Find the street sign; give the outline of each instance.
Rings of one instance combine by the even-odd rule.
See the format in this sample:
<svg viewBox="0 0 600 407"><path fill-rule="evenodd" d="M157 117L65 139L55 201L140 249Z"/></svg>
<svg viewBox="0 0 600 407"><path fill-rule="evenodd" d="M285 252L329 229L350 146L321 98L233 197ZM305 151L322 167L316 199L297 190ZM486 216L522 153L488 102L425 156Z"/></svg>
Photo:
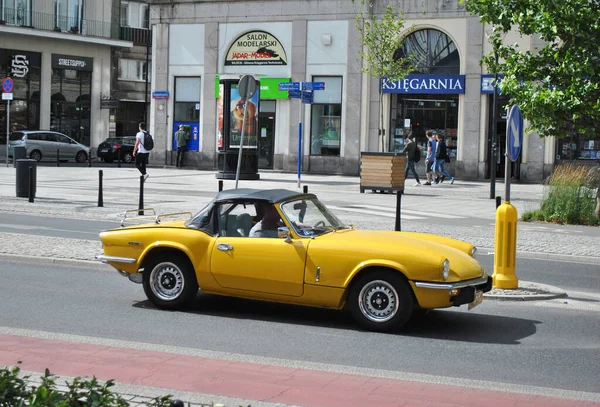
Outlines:
<svg viewBox="0 0 600 407"><path fill-rule="evenodd" d="M14 87L14 83L12 79L10 78L5 78L2 83L2 91L5 93L12 93L13 87Z"/></svg>
<svg viewBox="0 0 600 407"><path fill-rule="evenodd" d="M523 120L520 109L517 105L513 105L510 109L507 119L507 131L508 141L507 139L509 157L513 162L516 161L521 151L523 139Z"/></svg>
<svg viewBox="0 0 600 407"><path fill-rule="evenodd" d="M249 99L253 96L257 89L256 82L255 78L251 75L245 75L239 80L238 85L238 90L241 97L245 99Z"/></svg>
<svg viewBox="0 0 600 407"><path fill-rule="evenodd" d="M301 98L301 91L299 90L289 90L288 93L288 97L291 98Z"/></svg>
<svg viewBox="0 0 600 407"><path fill-rule="evenodd" d="M282 91L287 90L300 90L300 82L282 82L278 84L278 90Z"/></svg>
<svg viewBox="0 0 600 407"><path fill-rule="evenodd" d="M13 100L13 93L2 93L2 100Z"/></svg>
<svg viewBox="0 0 600 407"><path fill-rule="evenodd" d="M311 91L304 91L303 89L302 94L302 103L307 104L312 104L313 102L313 92Z"/></svg>
<svg viewBox="0 0 600 407"><path fill-rule="evenodd" d="M167 91L152 91L152 98L155 99L165 99L169 98L169 92Z"/></svg>
<svg viewBox="0 0 600 407"><path fill-rule="evenodd" d="M303 82L302 90L325 90L325 82Z"/></svg>

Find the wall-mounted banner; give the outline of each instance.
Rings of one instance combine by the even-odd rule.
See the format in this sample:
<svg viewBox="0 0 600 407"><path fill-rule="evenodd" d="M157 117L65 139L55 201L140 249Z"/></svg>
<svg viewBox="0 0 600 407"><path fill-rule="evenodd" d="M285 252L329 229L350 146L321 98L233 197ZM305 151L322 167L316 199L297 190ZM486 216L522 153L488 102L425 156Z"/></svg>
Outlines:
<svg viewBox="0 0 600 407"><path fill-rule="evenodd" d="M86 71L93 71L93 59L91 58L75 56L68 56L64 55L52 54L52 68L66 69Z"/></svg>
<svg viewBox="0 0 600 407"><path fill-rule="evenodd" d="M278 84L282 82L290 82L290 78L266 78L262 77L264 78L260 78L260 99L288 99L288 92L278 90Z"/></svg>
<svg viewBox="0 0 600 407"><path fill-rule="evenodd" d="M397 81L390 81L384 78L381 82L381 88L384 93L428 94L465 94L465 75L409 75L404 78Z"/></svg>
<svg viewBox="0 0 600 407"><path fill-rule="evenodd" d="M279 40L267 32L255 30L244 34L234 40L227 53L224 65L229 66L260 65L287 65L287 59L285 51Z"/></svg>
<svg viewBox="0 0 600 407"><path fill-rule="evenodd" d="M481 77L481 93L484 94L493 94L494 86L493 82L494 80L494 74L483 74ZM498 80L501 81L504 75L500 74L498 76ZM499 86L497 89L497 94L501 94L501 90Z"/></svg>
<svg viewBox="0 0 600 407"><path fill-rule="evenodd" d="M27 78L31 70L35 68L37 73L41 66L41 53L23 51L6 49L0 49L0 72L4 66L5 68L5 75L15 78Z"/></svg>

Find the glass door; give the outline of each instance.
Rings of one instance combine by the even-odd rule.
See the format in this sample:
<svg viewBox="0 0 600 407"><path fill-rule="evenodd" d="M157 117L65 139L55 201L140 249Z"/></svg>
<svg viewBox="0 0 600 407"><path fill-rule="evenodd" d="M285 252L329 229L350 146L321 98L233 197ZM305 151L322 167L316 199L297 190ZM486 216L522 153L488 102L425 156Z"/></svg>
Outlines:
<svg viewBox="0 0 600 407"><path fill-rule="evenodd" d="M258 167L261 169L273 169L274 145L275 123L275 101L265 100L260 101L258 124L259 128L258 147Z"/></svg>

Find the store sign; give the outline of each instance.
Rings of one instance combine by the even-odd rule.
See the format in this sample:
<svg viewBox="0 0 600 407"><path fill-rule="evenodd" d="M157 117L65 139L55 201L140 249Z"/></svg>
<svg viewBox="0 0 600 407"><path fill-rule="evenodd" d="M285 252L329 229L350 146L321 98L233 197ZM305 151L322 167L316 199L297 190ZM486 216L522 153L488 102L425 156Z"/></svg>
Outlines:
<svg viewBox="0 0 600 407"><path fill-rule="evenodd" d="M22 78L26 77L29 71L29 61L26 55L20 54L16 54L12 56L11 67L11 72L13 77Z"/></svg>
<svg viewBox="0 0 600 407"><path fill-rule="evenodd" d="M266 32L262 31L251 31L240 36L232 43L226 55L225 64L227 66L267 65L287 65L287 59L285 51L282 45L277 38Z"/></svg>
<svg viewBox="0 0 600 407"><path fill-rule="evenodd" d="M465 94L465 75L409 75L402 79L397 81L391 81L385 78L381 82L381 88L383 93L429 94Z"/></svg>
<svg viewBox="0 0 600 407"><path fill-rule="evenodd" d="M16 78L27 78L32 68L41 68L41 53L36 53L23 51L4 49L0 49L0 66L7 66L11 77Z"/></svg>
<svg viewBox="0 0 600 407"><path fill-rule="evenodd" d="M279 83L285 83L290 82L290 78L260 78L260 99L288 99L288 91L281 91L277 88Z"/></svg>
<svg viewBox="0 0 600 407"><path fill-rule="evenodd" d="M93 58L60 55L56 54L52 54L52 69L66 69L86 71L93 71Z"/></svg>
<svg viewBox="0 0 600 407"><path fill-rule="evenodd" d="M491 74L483 74L481 77L481 93L484 94L493 94L494 92L494 79L495 75ZM498 78L499 82L503 77L503 75L499 73ZM497 94L501 94L501 90L498 86L497 93Z"/></svg>

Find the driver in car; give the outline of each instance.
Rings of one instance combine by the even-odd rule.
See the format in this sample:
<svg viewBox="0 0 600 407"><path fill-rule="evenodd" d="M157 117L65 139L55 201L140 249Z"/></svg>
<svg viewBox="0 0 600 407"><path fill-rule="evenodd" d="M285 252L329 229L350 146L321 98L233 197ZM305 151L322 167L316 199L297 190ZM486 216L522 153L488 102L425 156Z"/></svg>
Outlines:
<svg viewBox="0 0 600 407"><path fill-rule="evenodd" d="M259 237L278 238L278 227L281 220L279 214L273 205L269 204L264 206L263 209L264 213L262 219L251 228L249 235L249 237Z"/></svg>

